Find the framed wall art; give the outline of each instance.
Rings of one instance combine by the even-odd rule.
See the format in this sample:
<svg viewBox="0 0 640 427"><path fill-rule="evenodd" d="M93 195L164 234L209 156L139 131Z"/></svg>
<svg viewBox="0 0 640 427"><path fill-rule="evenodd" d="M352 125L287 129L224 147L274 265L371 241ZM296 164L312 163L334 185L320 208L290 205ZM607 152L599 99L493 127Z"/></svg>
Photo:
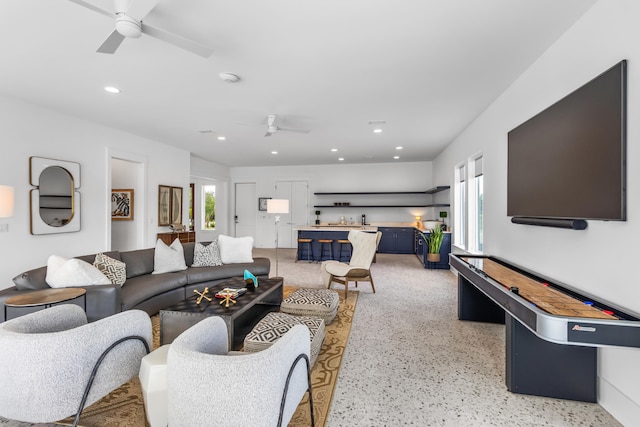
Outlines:
<svg viewBox="0 0 640 427"><path fill-rule="evenodd" d="M262 197L258 199L258 207L259 211L266 211L267 209L267 200L271 199L270 197L266 197L262 198Z"/></svg>
<svg viewBox="0 0 640 427"><path fill-rule="evenodd" d="M171 211L170 224L182 224L182 201L183 187L171 187Z"/></svg>
<svg viewBox="0 0 640 427"><path fill-rule="evenodd" d="M112 189L111 194L111 220L134 220L134 189Z"/></svg>
<svg viewBox="0 0 640 427"><path fill-rule="evenodd" d="M159 185L158 196L158 226L167 226L171 225L170 208L171 210L171 194L172 194L170 186Z"/></svg>

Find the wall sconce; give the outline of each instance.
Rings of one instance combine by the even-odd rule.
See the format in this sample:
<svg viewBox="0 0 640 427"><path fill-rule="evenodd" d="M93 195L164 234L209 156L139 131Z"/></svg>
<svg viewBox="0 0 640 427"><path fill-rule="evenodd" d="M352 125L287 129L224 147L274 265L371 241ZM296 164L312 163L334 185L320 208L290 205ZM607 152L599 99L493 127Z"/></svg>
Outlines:
<svg viewBox="0 0 640 427"><path fill-rule="evenodd" d="M10 186L0 185L0 218L5 218L12 217L14 213L14 188Z"/></svg>

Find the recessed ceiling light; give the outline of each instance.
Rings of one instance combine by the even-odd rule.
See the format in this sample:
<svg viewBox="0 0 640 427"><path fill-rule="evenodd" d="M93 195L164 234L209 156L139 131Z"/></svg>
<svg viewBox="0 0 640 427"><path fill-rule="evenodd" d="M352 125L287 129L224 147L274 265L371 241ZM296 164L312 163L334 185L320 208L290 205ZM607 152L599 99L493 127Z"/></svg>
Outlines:
<svg viewBox="0 0 640 427"><path fill-rule="evenodd" d="M344 161L344 158L340 157L342 158L338 158L339 161Z"/></svg>
<svg viewBox="0 0 640 427"><path fill-rule="evenodd" d="M382 131L382 129L378 128L377 128L372 131L375 133L381 133Z"/></svg>
<svg viewBox="0 0 640 427"><path fill-rule="evenodd" d="M332 148L331 150L332 152L336 152L339 150L336 148Z"/></svg>
<svg viewBox="0 0 640 427"><path fill-rule="evenodd" d="M221 135L216 138L221 141L227 140L226 139L226 137Z"/></svg>
<svg viewBox="0 0 640 427"><path fill-rule="evenodd" d="M393 159L398 159L401 157L397 156L394 156Z"/></svg>
<svg viewBox="0 0 640 427"><path fill-rule="evenodd" d="M279 153L276 151L273 151L270 153L275 155Z"/></svg>
<svg viewBox="0 0 640 427"><path fill-rule="evenodd" d="M115 87L111 86L108 86L104 87L104 90L110 93L112 93L117 94L121 92L121 90Z"/></svg>
<svg viewBox="0 0 640 427"><path fill-rule="evenodd" d="M402 146L398 146L394 148L397 150L401 150L404 148Z"/></svg>

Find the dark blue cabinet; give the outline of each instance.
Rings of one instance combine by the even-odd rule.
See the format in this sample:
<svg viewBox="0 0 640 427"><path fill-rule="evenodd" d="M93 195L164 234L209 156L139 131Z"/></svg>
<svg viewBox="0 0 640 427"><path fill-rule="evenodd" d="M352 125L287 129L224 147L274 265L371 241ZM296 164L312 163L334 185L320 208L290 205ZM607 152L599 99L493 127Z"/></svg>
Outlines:
<svg viewBox="0 0 640 427"><path fill-rule="evenodd" d="M409 254L414 253L414 229L409 227L379 227L378 230L382 232L381 240L378 249L379 254L380 253Z"/></svg>

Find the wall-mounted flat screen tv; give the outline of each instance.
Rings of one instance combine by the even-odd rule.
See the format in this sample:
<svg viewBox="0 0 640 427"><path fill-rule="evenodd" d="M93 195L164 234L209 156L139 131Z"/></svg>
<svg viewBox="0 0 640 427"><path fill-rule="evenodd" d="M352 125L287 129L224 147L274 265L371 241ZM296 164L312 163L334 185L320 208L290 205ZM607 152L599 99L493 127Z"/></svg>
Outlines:
<svg viewBox="0 0 640 427"><path fill-rule="evenodd" d="M626 61L622 61L508 133L508 190L507 215L517 217L614 220L626 220Z"/></svg>

